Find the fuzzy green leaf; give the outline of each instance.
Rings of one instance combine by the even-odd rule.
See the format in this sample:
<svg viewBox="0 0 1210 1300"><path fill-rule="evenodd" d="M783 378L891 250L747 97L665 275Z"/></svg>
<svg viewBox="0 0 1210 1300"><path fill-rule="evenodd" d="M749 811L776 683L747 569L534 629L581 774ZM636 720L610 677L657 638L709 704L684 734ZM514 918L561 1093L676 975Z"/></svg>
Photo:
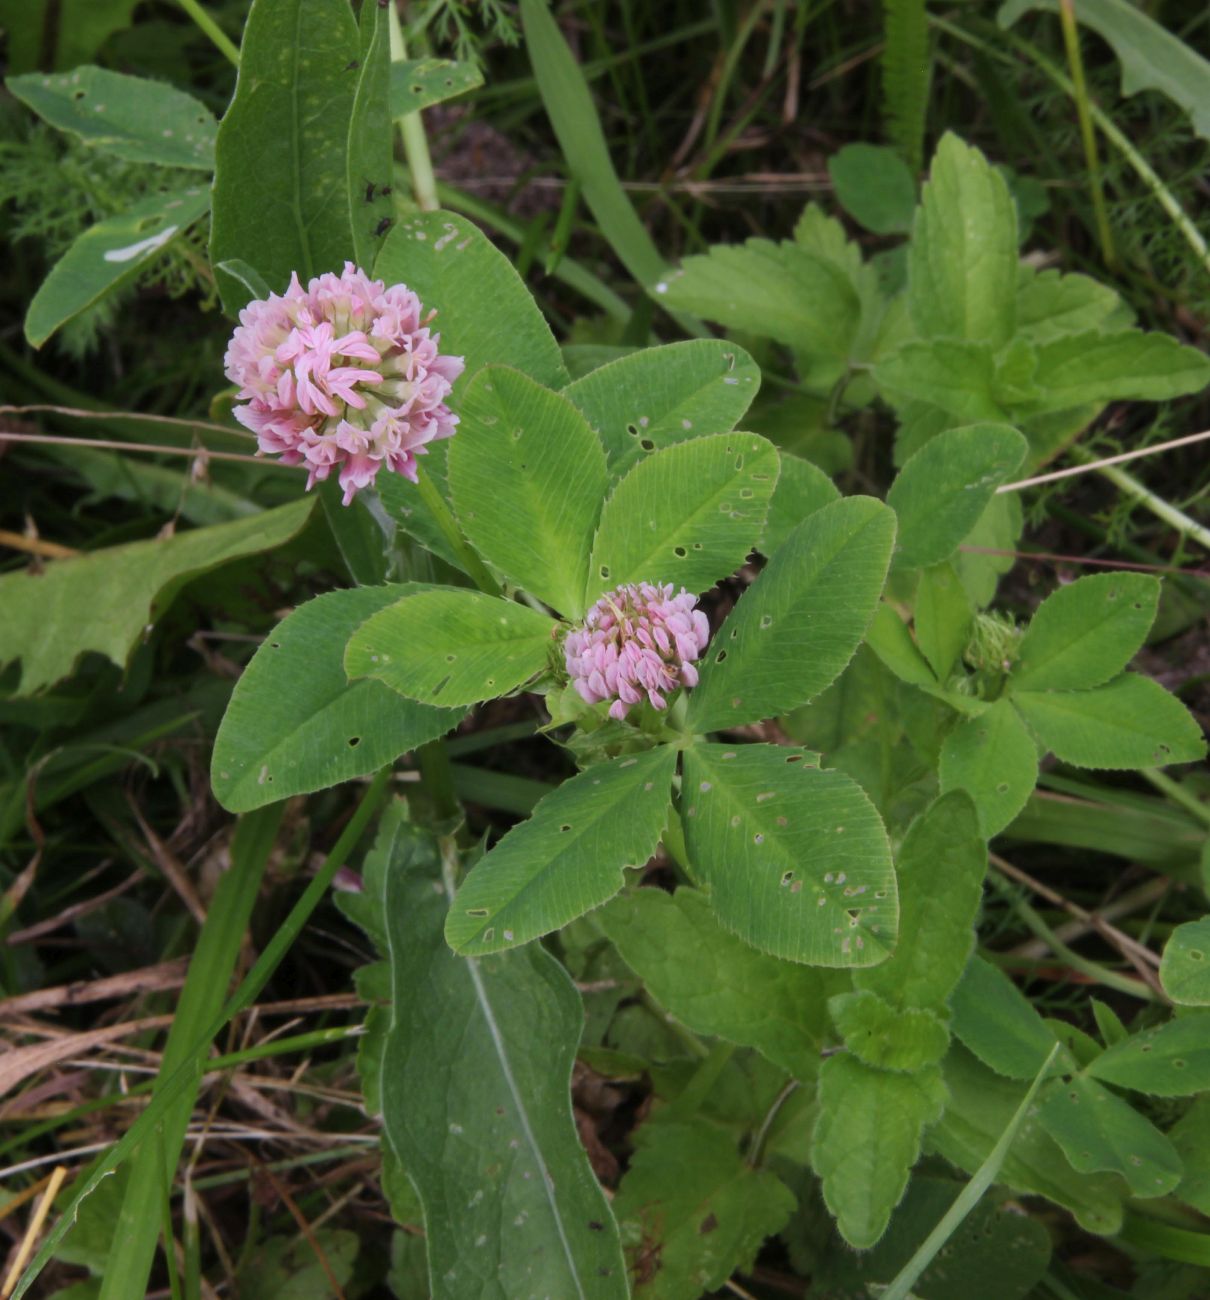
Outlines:
<svg viewBox="0 0 1210 1300"><path fill-rule="evenodd" d="M814 512L792 532L719 630L703 658L700 683L691 696L688 721L695 731L717 730L780 715L808 701L831 683L852 657L873 616L887 572L895 526L893 511L865 496L841 499Z"/></svg>
<svg viewBox="0 0 1210 1300"><path fill-rule="evenodd" d="M406 697L442 707L467 705L508 693L539 672L546 665L556 624L550 618L524 605L464 589L428 587L393 603L367 619L349 639L344 666L350 678L374 677Z"/></svg>
<svg viewBox="0 0 1210 1300"><path fill-rule="evenodd" d="M1042 692L1016 689L1011 698L1038 739L1061 760L1077 766L1101 769L1132 769L1195 761L1204 757L1207 749L1199 726L1182 703L1149 677L1128 673L1095 690Z"/></svg>
<svg viewBox="0 0 1210 1300"><path fill-rule="evenodd" d="M783 1227L796 1207L795 1196L771 1172L754 1168L740 1156L729 1133L700 1117L686 1122L659 1120L642 1125L635 1134L636 1151L614 1199L613 1206L638 1300L692 1300L721 1288L735 1271L750 1268L763 1241Z"/></svg>
<svg viewBox="0 0 1210 1300"><path fill-rule="evenodd" d="M993 391L994 367L991 353L987 345L948 339L935 339L927 342L909 342L878 362L874 370L875 382L888 398L901 405L910 402L925 402L962 422L1003 422L1006 416Z"/></svg>
<svg viewBox="0 0 1210 1300"><path fill-rule="evenodd" d="M1090 1075L1110 1084L1161 1097L1184 1097L1210 1089L1210 1017L1201 1012L1189 1012L1157 1027L1143 1031L1108 1049L1087 1068Z"/></svg>
<svg viewBox="0 0 1210 1300"><path fill-rule="evenodd" d="M730 431L745 413L759 389L760 371L749 355L735 344L721 340L703 339L645 348L600 366L566 387L563 394L581 411L604 446L612 478L618 478L649 453L685 440Z"/></svg>
<svg viewBox="0 0 1210 1300"><path fill-rule="evenodd" d="M1059 1145L1073 1168L1082 1173L1111 1172L1124 1177L1135 1197L1150 1198L1168 1195L1182 1178L1181 1159L1168 1138L1126 1102L1091 1079L1076 1077L1052 1080L1038 1102L1038 1118L1042 1127Z"/></svg>
<svg viewBox="0 0 1210 1300"><path fill-rule="evenodd" d="M116 72L86 64L64 73L45 75L37 73L8 77L5 84L10 92L57 130L73 135L89 148L131 162L209 172L213 167L218 125L209 109L202 102L168 84Z"/></svg>
<svg viewBox="0 0 1210 1300"><path fill-rule="evenodd" d="M1162 985L1175 1004L1189 1006L1210 1006L1210 972L1206 955L1210 952L1210 916L1179 925L1174 929L1165 946L1159 974Z"/></svg>
<svg viewBox="0 0 1210 1300"><path fill-rule="evenodd" d="M569 1091L571 1071L583 1021L582 1004L565 970L539 945L477 961L451 954L441 933L448 904L435 846L421 841L408 861L392 863L381 905L388 932L393 990L393 1019L384 1050L382 1082L383 1120L388 1138L421 1196L433 1292L451 1300L480 1300L487 1295L542 1295L623 1300L628 1291L614 1218L590 1167L573 1122Z"/></svg>
<svg viewBox="0 0 1210 1300"><path fill-rule="evenodd" d="M1099 403L1123 399L1161 401L1200 391L1210 383L1210 359L1199 350L1183 345L1168 335L1123 329L1112 333L1088 333L1065 336L1038 347L1033 383L1042 394L1028 405L1029 414L1065 410L1088 402Z"/></svg>
<svg viewBox="0 0 1210 1300"><path fill-rule="evenodd" d="M947 1027L933 1012L923 1009L894 1006L874 992L865 989L837 995L828 1000L829 1011L847 1049L867 1065L889 1070L912 1073L937 1064L945 1055L950 1041Z"/></svg>
<svg viewBox="0 0 1210 1300"><path fill-rule="evenodd" d="M971 959L951 998L952 1027L956 1037L990 1069L1009 1078L1028 1081L1035 1077L1054 1045L1054 1035L1026 997L1017 989L1007 974L976 954Z"/></svg>
<svg viewBox="0 0 1210 1300"><path fill-rule="evenodd" d="M366 619L421 587L409 583L402 586L360 587L329 593L299 606L268 635L237 682L215 742L211 772L215 796L228 811L242 812L300 793L307 793L372 773L408 750L454 729L463 710L438 709L405 698L377 680L347 681L343 664L345 642Z"/></svg>
<svg viewBox="0 0 1210 1300"><path fill-rule="evenodd" d="M903 841L895 863L900 897L899 941L889 959L878 966L854 975L855 988L874 991L894 1006L941 1009L963 973L973 942L973 928L986 868L986 849L973 803L963 791L942 795L914 820Z"/></svg>
<svg viewBox="0 0 1210 1300"><path fill-rule="evenodd" d="M80 655L94 650L122 667L149 625L163 614L184 582L232 560L274 549L300 532L315 503L308 499L224 524L179 532L174 537L137 542L51 562L41 573L22 571L0 576L0 666L20 658L23 670L17 694L31 694L69 675Z"/></svg>
<svg viewBox="0 0 1210 1300"><path fill-rule="evenodd" d="M559 928L610 899L622 886L624 869L642 867L655 851L668 820L676 750L663 746L638 755L624 756L593 766L566 781L539 802L529 820L511 829L478 863L459 890L446 923L446 937L453 950L471 956L517 946Z"/></svg>
<svg viewBox="0 0 1210 1300"><path fill-rule="evenodd" d="M1065 335L1129 324L1129 313L1118 294L1107 285L1081 274L1062 274L1056 270L1036 271L1023 264L1019 269L1017 296L1017 332L1035 345L1046 343Z"/></svg>
<svg viewBox="0 0 1210 1300"><path fill-rule="evenodd" d="M703 893L683 886L673 895L649 887L616 898L594 918L654 999L670 1014L697 1033L752 1047L802 1081L816 1077L820 1048L826 1028L820 973L764 954L726 932L715 917Z"/></svg>
<svg viewBox="0 0 1210 1300"><path fill-rule="evenodd" d="M999 486L1018 469L1027 452L1027 441L1012 427L996 424L979 424L945 431L937 435L909 459L887 493L887 503L897 513L898 527L893 567L899 569L925 567L947 561L977 522Z"/></svg>
<svg viewBox="0 0 1210 1300"><path fill-rule="evenodd" d="M828 967L868 966L884 959L895 942L898 914L895 878L884 828L875 809L859 786L844 774L812 767L805 752L766 745L697 745L685 752L681 817L691 870L706 889L720 923L752 946L789 960Z"/></svg>
<svg viewBox="0 0 1210 1300"><path fill-rule="evenodd" d="M216 145L210 254L214 265L236 258L248 262L276 292L283 292L295 271L303 283L320 272L335 271L354 253L347 200L345 162L352 105L360 74L359 35L347 0L254 0L245 25L235 94L219 128ZM243 283L219 271L217 278L225 309L232 316L248 301Z"/></svg>
<svg viewBox="0 0 1210 1300"><path fill-rule="evenodd" d="M948 132L938 145L922 195L909 250L908 303L912 319L922 339L947 338L1001 347L1014 333L1018 254L1016 208L1004 179L979 152Z"/></svg>
<svg viewBox="0 0 1210 1300"><path fill-rule="evenodd" d="M727 433L683 442L656 452L632 468L605 503L589 563L584 602L586 606L617 585L637 582L670 583L698 594L741 567L761 537L779 473L779 456L772 444L752 433Z"/></svg>
<svg viewBox="0 0 1210 1300"><path fill-rule="evenodd" d="M584 612L589 545L608 485L604 451L582 415L565 397L544 388L519 371L493 365L479 372L463 392L460 409L462 424L449 452L449 483L460 525L481 556L519 586L574 619Z"/></svg>
<svg viewBox="0 0 1210 1300"><path fill-rule="evenodd" d="M820 1070L819 1115L812 1143L811 1162L822 1182L824 1199L847 1243L858 1249L868 1249L879 1240L907 1186L909 1172L919 1156L923 1130L942 1116L947 1094L936 1066L909 1075L875 1069L846 1053L827 1058Z"/></svg>
<svg viewBox="0 0 1210 1300"><path fill-rule="evenodd" d="M1148 575L1124 572L1083 577L1056 590L1039 606L1021 642L1010 680L1010 690L1050 691L1081 690L1101 685L1123 672L1144 641L1156 615L1160 592L1160 581Z"/></svg>
<svg viewBox="0 0 1210 1300"><path fill-rule="evenodd" d="M943 792L962 789L971 797L977 809L983 834L988 838L997 834L1012 821L1025 805L1036 784L1038 769L1037 746L1017 713L1006 699L1000 699L982 714L958 721L945 739L940 756L939 776Z"/></svg>

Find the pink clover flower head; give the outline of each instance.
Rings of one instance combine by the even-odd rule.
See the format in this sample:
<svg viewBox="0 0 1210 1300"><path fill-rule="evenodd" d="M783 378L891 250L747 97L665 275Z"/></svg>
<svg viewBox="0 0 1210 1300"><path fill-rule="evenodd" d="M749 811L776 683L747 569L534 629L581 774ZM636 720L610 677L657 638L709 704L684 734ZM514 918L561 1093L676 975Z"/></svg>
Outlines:
<svg viewBox="0 0 1210 1300"><path fill-rule="evenodd" d="M706 615L696 608L696 598L683 588L675 596L673 586L643 582L619 586L599 599L588 611L582 625L568 634L564 643L566 667L576 691L590 704L612 699L608 716L621 721L645 696L655 709L665 709L667 693L681 686L696 686L699 677L694 664L710 639Z"/></svg>
<svg viewBox="0 0 1210 1300"><path fill-rule="evenodd" d="M346 507L358 490L371 486L383 467L417 481L416 456L427 452L428 442L452 436L459 421L444 402L465 365L462 358L438 353L440 336L431 332L418 296L404 285L387 286L347 262L341 275L329 273L313 278L304 290L295 274L285 294L251 302L242 311L225 357L225 373L239 388L235 417L257 436L258 451L308 469L307 490L337 469Z"/></svg>

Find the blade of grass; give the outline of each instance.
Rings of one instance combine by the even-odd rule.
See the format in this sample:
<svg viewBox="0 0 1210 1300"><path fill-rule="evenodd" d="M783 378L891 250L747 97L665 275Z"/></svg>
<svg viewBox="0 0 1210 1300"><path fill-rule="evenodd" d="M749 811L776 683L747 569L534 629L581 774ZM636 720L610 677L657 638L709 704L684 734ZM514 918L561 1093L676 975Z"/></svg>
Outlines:
<svg viewBox="0 0 1210 1300"><path fill-rule="evenodd" d="M284 809L281 802L240 818L231 846L231 866L218 885L177 1002L175 1016L162 1057L161 1078L168 1078L184 1067L193 1075L157 1126L156 1139L143 1142L133 1159L130 1179L117 1220L98 1300L128 1300L146 1289L162 1224L154 1209L165 1202L165 1185L171 1185L200 1083L204 1058L195 1047L203 1031L222 1006ZM176 1272L170 1236L165 1242L172 1277Z"/></svg>
<svg viewBox="0 0 1210 1300"><path fill-rule="evenodd" d="M982 1164L933 1230L882 1294L881 1300L908 1300L912 1288L935 1257L974 1208L995 1179L1016 1135L1027 1115L1039 1088L1046 1077L1060 1046L1058 1042L1052 1048L1009 1123Z"/></svg>
<svg viewBox="0 0 1210 1300"><path fill-rule="evenodd" d="M29 1290L73 1222L81 1202L96 1189L101 1180L123 1163L170 1115L177 1100L195 1083L196 1070L212 1040L233 1017L249 1007L259 994L326 893L334 875L356 845L377 808L392 771L386 767L375 776L326 859L237 990L192 1045L183 1062L173 1073L161 1073L162 1086L156 1089L145 1111L116 1143L98 1159L73 1196L21 1280L11 1300L20 1300ZM142 1288L126 1292L121 1300L143 1293Z"/></svg>

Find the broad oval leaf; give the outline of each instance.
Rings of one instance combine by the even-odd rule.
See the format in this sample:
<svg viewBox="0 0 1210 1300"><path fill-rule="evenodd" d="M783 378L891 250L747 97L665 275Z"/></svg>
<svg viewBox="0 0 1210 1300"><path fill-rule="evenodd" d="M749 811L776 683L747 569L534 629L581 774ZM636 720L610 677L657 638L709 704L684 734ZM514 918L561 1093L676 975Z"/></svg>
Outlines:
<svg viewBox="0 0 1210 1300"><path fill-rule="evenodd" d="M687 439L731 431L747 410L760 386L760 370L743 349L724 340L698 339L642 349L600 366L566 387L564 395L580 409L605 448L612 477L619 477L648 453Z"/></svg>
<svg viewBox="0 0 1210 1300"><path fill-rule="evenodd" d="M668 745L637 755L627 755L592 767L567 780L539 803L530 819L510 830L477 864L459 890L446 923L446 938L454 951L471 956L514 947L559 928L610 899L623 885L623 869L643 866L656 849L667 822L676 751Z"/></svg>
<svg viewBox="0 0 1210 1300"><path fill-rule="evenodd" d="M1023 808L1036 784L1038 771L1038 754L1035 742L1009 701L1002 698L981 714L957 721L942 745L939 772L942 791L963 790L974 802L984 836L990 838L1005 828Z"/></svg>
<svg viewBox="0 0 1210 1300"><path fill-rule="evenodd" d="M1163 988L1176 1004L1190 1006L1210 1006L1210 916L1179 925L1174 929L1165 946L1159 974Z"/></svg>
<svg viewBox="0 0 1210 1300"><path fill-rule="evenodd" d="M709 744L694 746L685 752L681 815L691 872L705 887L720 923L755 948L792 961L827 967L869 966L885 959L896 941L898 902L889 844L878 813L858 784L842 773L810 766L804 751L765 745L744 745L731 749Z"/></svg>
<svg viewBox="0 0 1210 1300"><path fill-rule="evenodd" d="M158 194L124 212L95 223L77 237L40 286L28 308L24 325L25 337L34 348L40 347L62 326L135 277L170 244L206 214L211 198L204 187Z"/></svg>
<svg viewBox="0 0 1210 1300"><path fill-rule="evenodd" d="M1010 680L1010 690L1080 690L1099 686L1121 673L1142 646L1157 612L1161 582L1148 575L1124 572L1083 577L1054 591L1038 608L1020 644Z"/></svg>
<svg viewBox="0 0 1210 1300"><path fill-rule="evenodd" d="M213 264L236 259L248 262L275 291L282 293L295 271L303 283L321 272L336 271L353 255L345 166L350 118L360 67L358 32L347 0L254 0L245 25L235 94L219 128L216 146L210 253ZM232 316L247 302L247 290L240 281L219 271L217 278L225 309Z"/></svg>
<svg viewBox="0 0 1210 1300"><path fill-rule="evenodd" d="M387 924L394 1010L383 1055L382 1106L386 1135L421 1197L431 1279L445 1300L481 1300L490 1294L624 1300L629 1292L614 1217L586 1158L571 1112L570 1077L583 1024L583 1005L567 973L540 945L475 961L451 954L442 935L449 895L433 847L392 864L380 905Z"/></svg>
<svg viewBox="0 0 1210 1300"><path fill-rule="evenodd" d="M1181 702L1148 676L1128 673L1094 690L1045 692L1019 689L1011 699L1037 738L1060 759L1075 766L1109 770L1141 768L1196 761L1205 757L1206 747L1199 725Z"/></svg>
<svg viewBox="0 0 1210 1300"><path fill-rule="evenodd" d="M811 1163L821 1180L824 1199L847 1243L858 1249L868 1249L879 1240L906 1188L910 1171L920 1154L923 1131L942 1116L947 1096L940 1072L935 1065L912 1075L875 1069L845 1052L828 1058L820 1069L819 1115L812 1142Z"/></svg>
<svg viewBox="0 0 1210 1300"><path fill-rule="evenodd" d="M909 459L887 493L887 503L899 517L893 568L923 568L948 560L977 522L996 491L1020 466L1029 447L1024 437L1009 425L978 424L945 431L937 435Z"/></svg>
<svg viewBox="0 0 1210 1300"><path fill-rule="evenodd" d="M53 127L73 135L90 148L132 162L209 171L213 168L218 125L209 109L202 102L168 84L116 72L86 64L64 73L48 75L34 73L6 78L7 89Z"/></svg>
<svg viewBox="0 0 1210 1300"><path fill-rule="evenodd" d="M654 999L670 1014L693 1031L753 1048L803 1081L813 1079L818 1071L820 1049L827 1028L823 1002L824 983L819 972L761 953L725 930L714 916L707 898L699 891L684 886L671 895L657 888L643 888L616 898L593 918Z"/></svg>
<svg viewBox="0 0 1210 1300"><path fill-rule="evenodd" d="M729 433L683 442L657 452L638 464L620 481L603 507L588 569L585 603L618 585L642 581L673 584L699 594L741 567L760 539L779 474L779 455L764 438L749 433Z"/></svg>
<svg viewBox="0 0 1210 1300"><path fill-rule="evenodd" d="M401 694L424 703L447 707L472 704L510 692L540 671L546 663L557 623L522 604L463 589L429 587L398 601L368 618L349 640L343 663L350 678L368 677L378 679Z"/></svg>
<svg viewBox="0 0 1210 1300"><path fill-rule="evenodd" d="M231 812L243 812L293 795L314 791L374 772L403 753L455 728L464 711L434 708L406 698L372 678L349 683L343 665L345 642L365 620L420 586L407 584L400 586L361 587L324 594L297 608L270 633L238 680L215 741L211 772L216 799Z"/></svg>
<svg viewBox="0 0 1210 1300"><path fill-rule="evenodd" d="M1120 1097L1090 1079L1078 1075L1073 1078L1052 1080L1038 1102L1038 1119L1044 1130L1058 1143L1073 1168L1082 1173L1111 1172L1124 1178L1136 1198L1164 1197L1175 1188L1183 1173L1180 1157L1168 1138Z"/></svg>
<svg viewBox="0 0 1210 1300"><path fill-rule="evenodd" d="M479 554L514 583L574 619L583 615L590 541L608 484L603 449L580 412L563 396L546 389L519 371L494 365L479 372L461 396L462 425L449 451L450 490L460 525Z"/></svg>
<svg viewBox="0 0 1210 1300"><path fill-rule="evenodd" d="M753 722L786 713L810 700L834 680L854 654L875 612L887 571L895 529L894 512L869 497L842 498L814 512L792 532L716 634L703 659L700 682L690 699L688 722L694 730L704 732Z"/></svg>
<svg viewBox="0 0 1210 1300"><path fill-rule="evenodd" d="M817 510L840 498L840 492L824 471L809 461L781 449L778 480L768 512L765 529L758 548L766 557L771 556L784 542L800 523Z"/></svg>
<svg viewBox="0 0 1210 1300"><path fill-rule="evenodd" d="M904 233L910 230L916 205L916 183L912 171L897 152L889 147L864 143L852 143L844 146L828 160L828 170L838 202L859 224L876 234Z"/></svg>
<svg viewBox="0 0 1210 1300"><path fill-rule="evenodd" d="M1086 1072L1093 1077L1114 1085L1160 1097L1183 1097L1210 1090L1210 1016L1200 1012L1191 1012L1179 1016L1158 1027L1143 1031L1109 1048L1092 1062Z"/></svg>

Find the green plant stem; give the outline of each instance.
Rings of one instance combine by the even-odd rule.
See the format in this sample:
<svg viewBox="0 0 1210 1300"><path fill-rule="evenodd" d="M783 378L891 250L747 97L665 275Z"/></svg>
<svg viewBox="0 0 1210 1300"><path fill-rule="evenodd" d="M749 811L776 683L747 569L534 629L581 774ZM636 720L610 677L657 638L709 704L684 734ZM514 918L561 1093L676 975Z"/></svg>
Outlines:
<svg viewBox="0 0 1210 1300"><path fill-rule="evenodd" d="M199 29L209 38L216 48L238 68L240 61L239 50L213 19L202 7L198 0L178 0L179 5L190 17Z"/></svg>
<svg viewBox="0 0 1210 1300"><path fill-rule="evenodd" d="M437 193L436 180L421 114L417 111L396 118L410 174L413 194L418 205L423 211L436 211L440 205ZM402 62L407 58L406 47L396 6L392 2L388 10L391 63Z"/></svg>
<svg viewBox="0 0 1210 1300"><path fill-rule="evenodd" d="M1132 475L1116 466L1100 466L1096 472L1111 482L1128 496L1136 499L1138 503L1186 537L1195 541L1204 548L1210 550L1210 530L1149 489ZM1081 448L1073 447L1071 453L1093 461L1092 455Z"/></svg>
<svg viewBox="0 0 1210 1300"><path fill-rule="evenodd" d="M461 810L455 790L451 763L443 739L437 739L421 746L417 753L417 759L425 788L432 802L437 821L446 821L460 816Z"/></svg>
<svg viewBox="0 0 1210 1300"><path fill-rule="evenodd" d="M1103 260L1109 270L1116 270L1118 261L1114 245L1106 207L1095 133L1093 126L1076 21L1072 0L1059 0L1059 14L1074 94L1074 98L1089 178L1089 187Z"/></svg>
<svg viewBox="0 0 1210 1300"><path fill-rule="evenodd" d="M1172 799L1204 823L1210 825L1210 808L1182 785L1158 769L1143 769L1139 772L1149 783Z"/></svg>
<svg viewBox="0 0 1210 1300"><path fill-rule="evenodd" d="M417 486L421 499L431 512L443 535L450 545L459 562L481 591L491 595L500 595L500 588L483 563L468 545L447 504L424 466L419 464Z"/></svg>

